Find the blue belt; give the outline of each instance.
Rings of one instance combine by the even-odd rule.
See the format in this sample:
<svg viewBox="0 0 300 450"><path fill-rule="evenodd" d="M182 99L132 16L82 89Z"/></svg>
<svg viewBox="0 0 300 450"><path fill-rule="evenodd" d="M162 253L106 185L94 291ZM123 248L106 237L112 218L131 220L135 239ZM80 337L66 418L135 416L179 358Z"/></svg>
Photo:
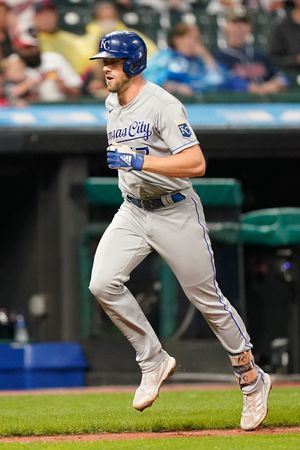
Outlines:
<svg viewBox="0 0 300 450"><path fill-rule="evenodd" d="M170 206L163 202L162 198L143 199L139 199L131 196L130 195L126 195L127 200L131 203L140 208L150 211L164 207L169 206ZM179 193L172 193L174 194L170 194L170 198L174 204L175 203L180 202L186 198L183 194Z"/></svg>

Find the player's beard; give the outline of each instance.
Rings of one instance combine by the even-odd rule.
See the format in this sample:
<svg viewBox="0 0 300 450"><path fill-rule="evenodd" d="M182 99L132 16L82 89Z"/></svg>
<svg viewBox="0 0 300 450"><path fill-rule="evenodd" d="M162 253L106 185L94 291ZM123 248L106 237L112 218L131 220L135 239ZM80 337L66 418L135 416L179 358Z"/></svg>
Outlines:
<svg viewBox="0 0 300 450"><path fill-rule="evenodd" d="M127 86L130 81L131 78L126 74L125 75L124 73L125 77L119 80L117 80L113 79L114 84L112 86L111 83L106 81L107 88L109 92L114 93L121 93Z"/></svg>

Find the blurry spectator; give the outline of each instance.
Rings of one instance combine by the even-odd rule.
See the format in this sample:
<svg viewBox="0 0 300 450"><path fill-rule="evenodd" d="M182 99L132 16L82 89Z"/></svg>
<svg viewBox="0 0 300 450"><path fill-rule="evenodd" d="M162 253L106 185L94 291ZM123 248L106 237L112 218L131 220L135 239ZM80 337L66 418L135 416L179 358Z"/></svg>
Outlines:
<svg viewBox="0 0 300 450"><path fill-rule="evenodd" d="M206 11L209 15L215 15L225 17L234 9L240 7L245 7L249 11L259 11L274 15L275 16L280 16L284 13L285 5L288 0L210 0L207 6Z"/></svg>
<svg viewBox="0 0 300 450"><path fill-rule="evenodd" d="M6 1L0 0L0 60L8 56L12 53L12 49L10 37L9 32L9 8Z"/></svg>
<svg viewBox="0 0 300 450"><path fill-rule="evenodd" d="M286 17L276 26L274 28L271 34L269 49L269 52L273 62L280 67L290 69L296 69L299 73L300 69L300 0L294 0L294 7Z"/></svg>
<svg viewBox="0 0 300 450"><path fill-rule="evenodd" d="M89 57L91 53L94 49L91 42L89 44L89 38L65 31L58 28L58 21L59 17L57 8L52 0L37 0L34 5L35 15L34 22L42 52L56 52L62 54L75 70L80 74L84 72L90 64Z"/></svg>
<svg viewBox="0 0 300 450"><path fill-rule="evenodd" d="M226 42L224 48L219 49L215 53L216 60L227 70L228 78L227 89L238 91L247 91L251 93L258 94L276 93L286 88L288 83L287 79L284 74L277 72L272 65L268 56L263 52L255 48L250 39L252 28L249 15L245 8L238 8L230 13L224 26L224 31Z"/></svg>
<svg viewBox="0 0 300 450"><path fill-rule="evenodd" d="M242 0L210 0L206 8L206 12L210 15L225 16L234 8L242 5Z"/></svg>
<svg viewBox="0 0 300 450"><path fill-rule="evenodd" d="M213 57L206 48L202 45L200 32L197 26L180 23L173 28L169 37L169 48L160 51L150 59L148 66L144 73L146 79L162 86L170 92L185 95L191 95L217 89L224 81L222 72Z"/></svg>
<svg viewBox="0 0 300 450"><path fill-rule="evenodd" d="M134 0L115 0L114 3L118 9L119 12L124 13L129 12L127 11L132 11L136 5L133 4L137 2Z"/></svg>
<svg viewBox="0 0 300 450"><path fill-rule="evenodd" d="M16 36L22 34L27 30L33 27L33 5L35 0L6 0L10 7L10 32L12 39Z"/></svg>
<svg viewBox="0 0 300 450"><path fill-rule="evenodd" d="M93 53L97 48L99 42L99 38L103 35L113 31L128 30L130 29L120 20L118 12L115 6L110 2L105 1L96 4L94 10L93 17L93 21L89 23L86 27L86 32L89 37L90 35L94 42L94 47L92 50ZM147 47L148 53L150 56L157 51L157 47L155 43L149 38L138 31L131 29L130 30L138 33L142 38L144 40Z"/></svg>
<svg viewBox="0 0 300 450"><path fill-rule="evenodd" d="M31 101L37 100L37 96L36 89L38 82L34 76L26 71L26 65L18 54L12 54L2 62L3 78L3 87L4 93L10 105L15 106L26 106Z"/></svg>
<svg viewBox="0 0 300 450"><path fill-rule="evenodd" d="M104 99L107 97L108 93L106 85L103 71L101 65L94 64L91 70L87 71L83 78L82 90L82 94L97 98Z"/></svg>
<svg viewBox="0 0 300 450"><path fill-rule="evenodd" d="M191 10L191 4L195 3L197 1L195 0L141 0L137 0L137 5L141 6L145 6L150 8L158 12L162 12L168 10L174 10L182 12L186 12Z"/></svg>
<svg viewBox="0 0 300 450"><path fill-rule="evenodd" d="M3 68L1 64L0 65L0 107L8 106L9 104L8 100L5 95L4 90L4 85Z"/></svg>
<svg viewBox="0 0 300 450"><path fill-rule="evenodd" d="M277 18L285 17L286 13L286 9L290 0L260 0L260 4L262 11L263 11L271 16L275 17L273 18L279 17Z"/></svg>
<svg viewBox="0 0 300 450"><path fill-rule="evenodd" d="M17 53L27 66L26 72L31 78L35 79L37 86L38 99L41 101L61 101L73 98L79 95L81 86L81 80L78 74L72 68L62 55L54 52L41 52L37 40L29 36L23 36L14 42L14 46Z"/></svg>

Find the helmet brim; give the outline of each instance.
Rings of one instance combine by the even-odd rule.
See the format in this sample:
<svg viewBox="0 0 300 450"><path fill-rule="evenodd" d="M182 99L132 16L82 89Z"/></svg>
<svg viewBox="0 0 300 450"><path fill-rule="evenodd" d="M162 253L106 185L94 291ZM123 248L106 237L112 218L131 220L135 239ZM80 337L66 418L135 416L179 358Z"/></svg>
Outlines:
<svg viewBox="0 0 300 450"><path fill-rule="evenodd" d="M112 58L116 59L121 57L117 56L113 53L111 53L106 51L102 51L98 53L89 58L89 60L92 60L106 58Z"/></svg>

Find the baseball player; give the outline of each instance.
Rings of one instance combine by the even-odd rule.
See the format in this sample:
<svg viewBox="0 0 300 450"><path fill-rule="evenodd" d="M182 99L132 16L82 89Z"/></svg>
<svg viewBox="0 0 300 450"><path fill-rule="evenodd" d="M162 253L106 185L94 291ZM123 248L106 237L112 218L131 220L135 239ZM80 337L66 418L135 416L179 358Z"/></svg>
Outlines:
<svg viewBox="0 0 300 450"><path fill-rule="evenodd" d="M187 297L202 314L228 354L244 397L241 426L245 430L252 430L258 427L267 416L267 406L271 383L269 375L256 365L251 351L252 344L242 319L222 293L217 283L213 253L200 199L193 190L189 177L204 176L206 167L205 160L196 136L188 121L185 108L176 98L157 85L145 81L141 74L146 67L147 59L145 42L134 32L118 31L103 36L100 41L99 52L91 58L101 60L109 94L106 101L108 145L107 160L109 168L118 171L120 187L124 201L101 239L96 251L89 288L109 317L131 343L136 352L136 359L141 369L142 378L133 400L133 407L140 411L152 405L158 396L161 385L175 370L176 360L163 349L158 338L137 302L124 283L129 280L131 272L150 252L155 251L167 262L175 274Z"/></svg>

